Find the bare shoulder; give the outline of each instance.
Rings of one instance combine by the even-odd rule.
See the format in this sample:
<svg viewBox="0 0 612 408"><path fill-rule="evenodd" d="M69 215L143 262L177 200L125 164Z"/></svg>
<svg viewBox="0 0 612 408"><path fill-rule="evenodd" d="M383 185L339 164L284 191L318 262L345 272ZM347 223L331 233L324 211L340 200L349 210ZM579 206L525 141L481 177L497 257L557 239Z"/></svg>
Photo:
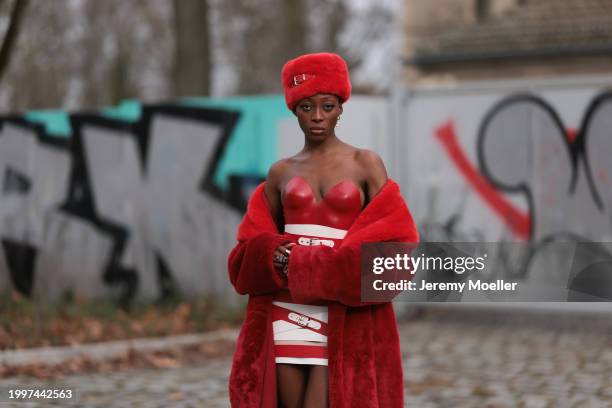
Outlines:
<svg viewBox="0 0 612 408"><path fill-rule="evenodd" d="M355 153L355 159L363 170L365 174L367 179L384 179L386 182L387 174L386 169L384 163L380 157L376 152L366 149L357 149Z"/></svg>
<svg viewBox="0 0 612 408"><path fill-rule="evenodd" d="M355 159L361 169L367 189L367 197L369 201L380 191L387 181L388 178L386 169L382 160L378 154L370 150L364 149L359 149L355 154Z"/></svg>
<svg viewBox="0 0 612 408"><path fill-rule="evenodd" d="M361 149L355 148L355 159L361 163L365 165L379 164L383 165L382 159L380 157L377 153L371 150L367 149Z"/></svg>
<svg viewBox="0 0 612 408"><path fill-rule="evenodd" d="M287 171L288 161L287 159L281 159L273 164L269 169L264 188L264 192L269 204L277 226L282 226L282 214L280 198L280 185Z"/></svg>
<svg viewBox="0 0 612 408"><path fill-rule="evenodd" d="M282 179L286 173L289 165L289 159L281 159L274 163L269 169L266 181L269 185L273 186L277 186Z"/></svg>

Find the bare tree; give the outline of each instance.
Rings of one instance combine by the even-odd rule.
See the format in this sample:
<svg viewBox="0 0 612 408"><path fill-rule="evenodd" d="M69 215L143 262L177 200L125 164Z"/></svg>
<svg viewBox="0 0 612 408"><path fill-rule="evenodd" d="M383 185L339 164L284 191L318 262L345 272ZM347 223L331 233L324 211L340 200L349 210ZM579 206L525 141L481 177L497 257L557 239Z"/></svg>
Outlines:
<svg viewBox="0 0 612 408"><path fill-rule="evenodd" d="M175 55L174 60L174 84L176 96L197 95L210 95L211 59L209 32L208 1L204 0L174 0Z"/></svg>
<svg viewBox="0 0 612 408"><path fill-rule="evenodd" d="M0 53L0 73L3 85L0 89L0 109L20 110L52 107L72 109L93 108L117 103L126 98L154 101L188 95L209 95L213 87L224 94L253 94L281 92L280 73L283 63L303 53L328 51L340 53L348 62L355 84L372 79L376 73L385 72L391 61L372 64L386 54L392 16L385 7L366 2L358 8L348 0L134 0L128 2L119 0L41 1L28 9L27 24L20 24L28 0L0 1L0 13L12 15ZM379 57L371 58L372 52Z"/></svg>
<svg viewBox="0 0 612 408"><path fill-rule="evenodd" d="M1 80L8 65L20 30L23 17L28 4L29 0L15 0L12 9L9 20L9 25L0 49L0 80Z"/></svg>
<svg viewBox="0 0 612 408"><path fill-rule="evenodd" d="M0 90L3 94L9 109L16 110L57 107L62 107L68 86L68 82L72 68L73 59L69 49L70 43L66 36L67 30L70 25L68 2L39 2L36 7L30 7L28 11L27 24L23 25L11 57L11 63L6 68L4 79L5 84Z"/></svg>
<svg viewBox="0 0 612 408"><path fill-rule="evenodd" d="M340 42L340 36L345 28L348 19L350 15L346 0L328 0L323 2L316 0L307 0L308 16L308 25L309 29L307 39L311 48L318 51L328 51L343 54L343 48Z"/></svg>
<svg viewBox="0 0 612 408"><path fill-rule="evenodd" d="M217 3L219 20L215 22L215 28L220 30L221 44L227 54L228 66L235 71L237 80L236 93L243 94L251 94L280 92L280 71L284 62L310 49L308 38L309 33L307 0L226 0Z"/></svg>
<svg viewBox="0 0 612 408"><path fill-rule="evenodd" d="M0 109L21 110L44 108L90 109L117 103L126 98L149 100L167 99L172 97L172 83L171 66L173 55L172 6L165 0L134 0L127 2L119 0L83 0L79 1L41 1L28 9L27 24L23 25L10 65L6 70L4 83L0 90Z"/></svg>
<svg viewBox="0 0 612 408"><path fill-rule="evenodd" d="M277 19L278 23L277 27L283 30L278 37L278 41L282 44L277 56L281 57L280 63L287 59L292 58L304 53L304 51L307 47L307 37L308 33L306 0L282 0L278 8L280 14Z"/></svg>
<svg viewBox="0 0 612 408"><path fill-rule="evenodd" d="M234 92L240 94L251 94L277 92L281 92L280 73L282 66L287 60L309 52L338 52L344 55L344 48L339 39L351 15L346 0L222 0L212 2L219 15L219 19L212 24L219 39L218 46L222 48L227 61L227 69L235 70L236 84Z"/></svg>

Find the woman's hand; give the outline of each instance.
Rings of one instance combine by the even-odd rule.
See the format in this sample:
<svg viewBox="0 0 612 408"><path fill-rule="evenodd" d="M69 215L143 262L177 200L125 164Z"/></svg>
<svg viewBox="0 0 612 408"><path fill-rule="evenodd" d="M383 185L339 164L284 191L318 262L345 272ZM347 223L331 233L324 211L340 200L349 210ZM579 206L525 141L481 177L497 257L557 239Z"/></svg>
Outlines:
<svg viewBox="0 0 612 408"><path fill-rule="evenodd" d="M287 275L287 270L291 248L297 244L291 242L287 242L278 246L275 251L273 257L273 263L276 269L283 273L283 274Z"/></svg>

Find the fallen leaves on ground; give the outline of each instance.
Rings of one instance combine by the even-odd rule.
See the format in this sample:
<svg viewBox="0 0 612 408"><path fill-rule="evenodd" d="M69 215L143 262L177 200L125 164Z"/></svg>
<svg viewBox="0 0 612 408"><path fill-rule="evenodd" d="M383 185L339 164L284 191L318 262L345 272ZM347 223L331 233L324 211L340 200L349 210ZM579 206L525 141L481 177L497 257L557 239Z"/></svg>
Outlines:
<svg viewBox="0 0 612 408"><path fill-rule="evenodd" d="M203 363L212 358L227 357L234 353L235 343L229 340L212 340L198 344L151 352L144 352L131 349L122 356L117 358L106 360L94 360L87 356L71 359L61 364L48 365L40 363L16 366L0 365L0 378L16 376L28 376L43 379L59 378L69 375L86 372L112 372L120 370L139 368L171 369L187 365Z"/></svg>
<svg viewBox="0 0 612 408"><path fill-rule="evenodd" d="M228 308L220 301L211 297L203 297L163 304L135 304L126 310L108 301L89 301L82 299L73 299L52 303L35 302L14 291L7 294L0 294L0 350L50 346L59 346L147 337L157 337L193 333L199 333L225 327L237 327L242 317L242 308ZM167 361L159 364L169 364Z"/></svg>

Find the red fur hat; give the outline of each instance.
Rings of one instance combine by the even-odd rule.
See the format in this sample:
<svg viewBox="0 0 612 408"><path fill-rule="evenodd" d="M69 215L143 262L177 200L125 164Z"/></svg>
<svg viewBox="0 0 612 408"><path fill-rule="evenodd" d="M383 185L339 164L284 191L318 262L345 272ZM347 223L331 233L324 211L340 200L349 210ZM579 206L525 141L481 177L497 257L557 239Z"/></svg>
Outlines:
<svg viewBox="0 0 612 408"><path fill-rule="evenodd" d="M332 53L315 53L303 55L289 61L283 66L281 74L282 82L285 93L286 103L289 109L293 111L298 102L302 99L320 93L324 93L337 95L340 99L340 102L344 102L350 98L351 86L346 62L339 55Z"/></svg>

